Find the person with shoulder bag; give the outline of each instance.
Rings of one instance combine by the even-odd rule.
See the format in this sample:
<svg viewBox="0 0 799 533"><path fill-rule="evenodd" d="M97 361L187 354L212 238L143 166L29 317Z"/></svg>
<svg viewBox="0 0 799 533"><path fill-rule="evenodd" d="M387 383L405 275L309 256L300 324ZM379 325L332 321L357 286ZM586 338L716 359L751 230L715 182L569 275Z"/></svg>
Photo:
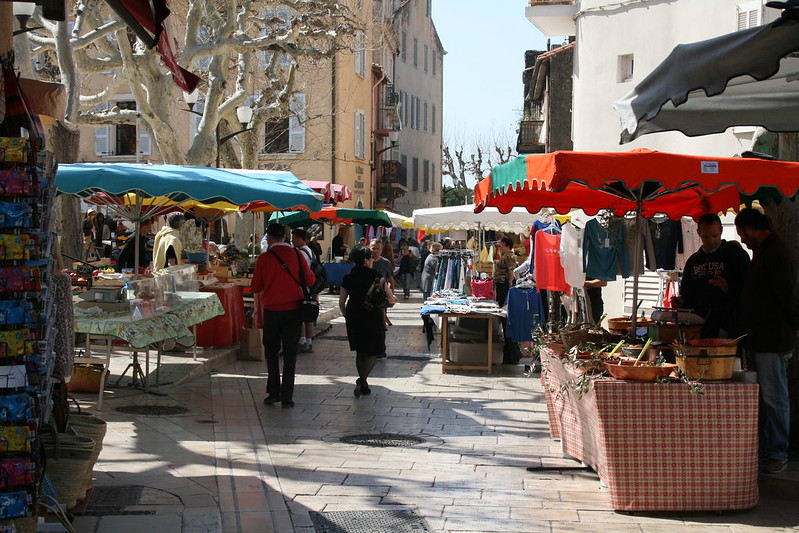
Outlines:
<svg viewBox="0 0 799 533"><path fill-rule="evenodd" d="M285 242L285 230L281 224L270 224L266 232L268 249L258 257L252 282L253 293L259 294L264 307L263 326L263 337L268 373L265 404L273 404L280 402L283 408L290 408L294 406L293 398L297 349L302 323L309 316L303 315L304 311L312 310L313 305L308 295L308 289L315 281L315 277L308 264L292 246ZM282 345L283 371L281 382L279 357Z"/></svg>
<svg viewBox="0 0 799 533"><path fill-rule="evenodd" d="M379 356L385 352L384 317L384 308L389 305L389 284L372 268L374 260L370 248L358 246L350 252L350 259L356 266L345 276L342 282L339 300L339 307L345 319L350 349L356 353L356 366L358 377L354 391L355 398L372 393L367 380Z"/></svg>

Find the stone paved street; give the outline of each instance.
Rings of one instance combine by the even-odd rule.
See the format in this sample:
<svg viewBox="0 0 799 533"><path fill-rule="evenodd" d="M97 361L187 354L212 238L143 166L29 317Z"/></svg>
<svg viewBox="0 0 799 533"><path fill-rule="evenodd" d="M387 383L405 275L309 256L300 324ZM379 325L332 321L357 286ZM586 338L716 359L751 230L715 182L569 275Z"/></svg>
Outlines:
<svg viewBox="0 0 799 533"><path fill-rule="evenodd" d="M559 443L550 439L542 391L537 377L524 377L522 366L498 365L492 377L475 373L442 375L437 338L430 353L426 353L418 315L419 299L403 300L390 312L394 325L388 333L388 358L379 361L370 381L372 395L354 398L354 355L348 350L342 318L334 318L329 329L315 339L313 354L299 354L294 409L263 405L266 366L261 362L233 361L205 375L174 385L161 386L158 396L126 388L110 390L101 416L109 422L108 434L94 475L97 500L75 519L76 531L104 533L315 532L310 512L396 510L414 510L436 532L677 532L686 530L719 533L795 530L799 524L799 505L765 496L756 509L745 512L628 514L614 512L596 475L561 457ZM412 446L378 448L342 443L341 437L377 433L394 433L422 437L426 442ZM114 409L129 405L183 406L189 411L178 416L147 416L124 414ZM128 500L103 504L101 496L112 494L115 486ZM80 403L91 410L97 397L81 393ZM127 360L120 356L113 373L118 376ZM335 296L325 296L325 310L334 306ZM362 522L358 531L370 531Z"/></svg>

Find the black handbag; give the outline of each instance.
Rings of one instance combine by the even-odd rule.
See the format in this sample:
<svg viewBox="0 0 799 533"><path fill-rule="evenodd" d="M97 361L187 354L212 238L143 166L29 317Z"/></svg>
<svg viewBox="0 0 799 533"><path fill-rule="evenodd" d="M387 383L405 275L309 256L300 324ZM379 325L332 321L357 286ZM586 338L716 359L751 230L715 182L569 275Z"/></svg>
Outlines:
<svg viewBox="0 0 799 533"><path fill-rule="evenodd" d="M317 298L310 294L305 278L301 262L300 252L295 249L297 256L300 279L299 281L293 276L289 270L287 265L274 250L270 249L267 252L271 252L281 264L284 270L295 282L299 284L303 292L303 298L300 309L300 315L302 323L315 323L319 315L319 303Z"/></svg>

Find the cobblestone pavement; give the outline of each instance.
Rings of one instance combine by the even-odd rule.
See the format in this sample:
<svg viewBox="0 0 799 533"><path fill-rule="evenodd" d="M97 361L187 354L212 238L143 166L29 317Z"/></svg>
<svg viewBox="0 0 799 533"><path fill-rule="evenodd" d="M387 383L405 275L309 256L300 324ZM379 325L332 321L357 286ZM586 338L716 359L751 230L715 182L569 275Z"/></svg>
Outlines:
<svg viewBox="0 0 799 533"><path fill-rule="evenodd" d="M101 417L108 421L108 432L94 475L95 488L83 513L73 521L78 532L117 533L151 531L161 533L238 532L314 532L312 512L412 510L435 532L679 532L685 530L728 533L795 530L799 524L799 507L795 502L763 498L756 509L741 512L707 513L618 513L610 509L608 495L594 475L561 456L559 443L550 439L542 391L537 377L524 377L521 366L495 366L495 374L465 373L442 375L437 338L430 353L426 352L418 315L420 299L403 300L389 313L395 325L388 332L388 358L379 361L370 381L372 395L354 398L354 355L349 351L342 318L332 318L329 329L315 339L313 352L299 355L294 409L263 405L266 366L261 362L235 361L194 379L158 388L158 395L131 389L114 389L107 394ZM371 447L341 442L342 437L386 433L422 437L424 443L397 447ZM157 416L124 414L115 409L129 405L185 407L185 415ZM336 297L326 295L322 306L327 318L333 317ZM91 409L97 397L81 393L81 404ZM111 373L118 375L126 362L122 356ZM358 531L377 531L361 521ZM525 467L552 467L532 473Z"/></svg>

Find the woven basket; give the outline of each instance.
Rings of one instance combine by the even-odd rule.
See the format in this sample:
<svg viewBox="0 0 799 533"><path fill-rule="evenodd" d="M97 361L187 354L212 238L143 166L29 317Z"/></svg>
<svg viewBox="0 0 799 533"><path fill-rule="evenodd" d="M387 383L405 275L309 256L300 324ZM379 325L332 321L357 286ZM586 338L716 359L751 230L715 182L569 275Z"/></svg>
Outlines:
<svg viewBox="0 0 799 533"><path fill-rule="evenodd" d="M567 351L573 347L581 344L590 343L601 344L604 340L604 332L601 330L594 330L586 327L584 328L569 330L561 330L560 334L565 348Z"/></svg>
<svg viewBox="0 0 799 533"><path fill-rule="evenodd" d="M0 520L0 531L12 530L11 527L17 533L35 533L37 528L38 521L38 517L35 513L34 515L18 518Z"/></svg>
<svg viewBox="0 0 799 533"><path fill-rule="evenodd" d="M46 431L41 434L42 446L46 454L46 473L58 493L58 501L68 509L74 506L79 499L83 497L86 491L85 481L87 470L90 474L93 467L92 455L95 443L91 438L52 431Z"/></svg>
<svg viewBox="0 0 799 533"><path fill-rule="evenodd" d="M70 380L66 387L69 392L76 392L99 393L101 384L101 377L103 374L103 365L88 365L76 364L73 368L73 372ZM103 387L107 386L109 373L105 373L105 378L103 383Z"/></svg>
<svg viewBox="0 0 799 533"><path fill-rule="evenodd" d="M93 467L98 458L103 446L103 441L106 434L107 426L106 422L96 417L89 414L71 413L69 419L69 424L79 436L91 438L94 442L91 457L92 467L87 470L85 480L85 487L88 491L92 486L92 477Z"/></svg>

